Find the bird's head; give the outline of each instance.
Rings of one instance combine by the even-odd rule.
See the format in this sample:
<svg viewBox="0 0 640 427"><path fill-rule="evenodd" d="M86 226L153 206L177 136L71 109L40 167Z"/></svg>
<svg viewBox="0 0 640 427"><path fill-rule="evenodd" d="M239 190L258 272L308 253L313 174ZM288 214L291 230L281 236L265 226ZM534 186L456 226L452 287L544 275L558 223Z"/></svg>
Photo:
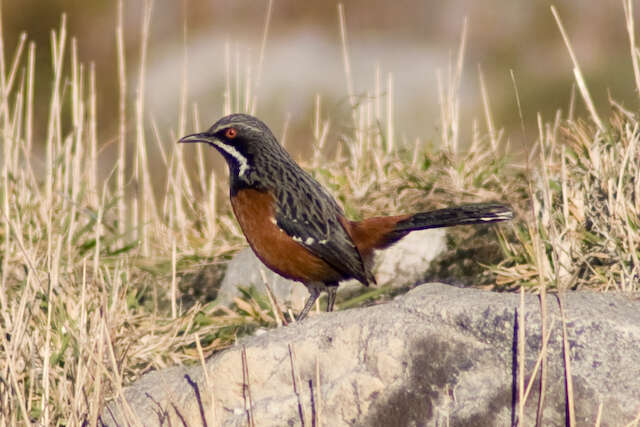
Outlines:
<svg viewBox="0 0 640 427"><path fill-rule="evenodd" d="M196 142L208 144L217 149L224 157L227 162L232 176L244 180L249 180L248 176L256 166L260 162L271 156L281 156L286 154L269 129L263 122L252 116L244 114L231 114L220 119L205 132L188 135L182 138L177 142L184 143L191 143Z"/></svg>

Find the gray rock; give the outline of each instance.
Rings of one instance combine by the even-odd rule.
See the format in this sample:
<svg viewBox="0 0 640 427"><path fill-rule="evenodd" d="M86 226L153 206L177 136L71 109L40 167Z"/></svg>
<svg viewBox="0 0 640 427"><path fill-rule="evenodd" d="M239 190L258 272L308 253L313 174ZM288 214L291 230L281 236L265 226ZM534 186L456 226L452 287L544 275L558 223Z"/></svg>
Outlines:
<svg viewBox="0 0 640 427"><path fill-rule="evenodd" d="M413 231L388 249L377 251L374 271L378 285L391 285L395 287L402 287L419 283L423 278L433 260L447 249L446 240L446 232L445 228Z"/></svg>
<svg viewBox="0 0 640 427"><path fill-rule="evenodd" d="M207 377L201 367L178 367L146 375L123 392L133 415L145 425L184 425L248 426L248 406L256 426L301 425L301 416L309 426L314 415L320 419L315 425L330 426L513 425L518 417L518 367L519 295L429 284L417 288L385 305L314 315L302 322L241 340L239 344L210 358L206 363ZM608 293L568 292L564 300L574 404L577 425L594 425L600 407L602 425L625 425L637 417L640 403L640 303L629 296ZM549 331L546 384L542 426L565 425L567 413L566 372L563 353L562 325L557 296L547 295ZM539 297L527 294L524 312L525 384L530 383L541 348L541 322ZM115 399L103 410L102 421L109 425L130 423L121 400ZM539 370L524 406L524 425L534 425L539 394Z"/></svg>
<svg viewBox="0 0 640 427"><path fill-rule="evenodd" d="M412 285L420 281L429 267L430 262L446 250L445 229L432 229L413 232L391 247L376 254L374 271L378 285L384 285L391 284L396 287ZM228 265L226 273L219 290L217 301L225 305L231 304L236 297L240 296L239 287L249 288L253 287L261 293L266 294L264 283L263 274L281 307L291 307L298 312L303 306L309 294L304 286L297 282L286 279L268 269L254 254L250 248L246 248L234 256ZM339 293L350 292L363 286L357 281L351 280L340 283Z"/></svg>

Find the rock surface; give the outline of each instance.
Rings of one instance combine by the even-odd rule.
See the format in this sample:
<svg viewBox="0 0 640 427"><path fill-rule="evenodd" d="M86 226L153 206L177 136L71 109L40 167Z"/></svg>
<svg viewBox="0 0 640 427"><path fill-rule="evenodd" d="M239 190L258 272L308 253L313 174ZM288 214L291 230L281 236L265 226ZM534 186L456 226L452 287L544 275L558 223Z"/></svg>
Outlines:
<svg viewBox="0 0 640 427"><path fill-rule="evenodd" d="M445 229L430 229L411 233L394 245L387 249L376 254L374 271L378 286L392 284L396 287L401 287L419 283L428 269L431 261L446 250ZM291 307L298 312L303 306L309 294L305 287L298 282L288 280L268 269L254 254L250 248L246 248L235 255L228 265L226 273L218 292L217 302L228 305L237 297L241 296L238 287L253 288L266 295L263 274L281 307ZM358 281L352 280L341 283L339 293L351 291L362 286Z"/></svg>
<svg viewBox="0 0 640 427"><path fill-rule="evenodd" d="M312 425L312 417L318 417L315 425L334 426L511 425L518 421L518 366L524 367L525 383L534 382L524 406L524 425L535 425L540 375L535 366L541 350L541 321L539 297L532 295L525 296L524 325L519 323L520 295L456 288L439 284L426 284L389 303L377 306L315 315L300 323L241 340L239 344L207 360L205 373L201 367L177 367L146 375L124 391L129 410L117 398L104 409L101 421L107 425L128 425L135 416L145 425L246 426L250 415L258 426L302 425ZM600 407L602 425L624 425L635 419L640 409L640 302L628 295L576 292L565 294L564 305L573 398L577 425L594 425ZM566 366L564 361L562 323L557 296L549 294L546 301L549 334L542 426L565 425L567 419ZM517 353L519 328L524 328L525 362L520 364Z"/></svg>

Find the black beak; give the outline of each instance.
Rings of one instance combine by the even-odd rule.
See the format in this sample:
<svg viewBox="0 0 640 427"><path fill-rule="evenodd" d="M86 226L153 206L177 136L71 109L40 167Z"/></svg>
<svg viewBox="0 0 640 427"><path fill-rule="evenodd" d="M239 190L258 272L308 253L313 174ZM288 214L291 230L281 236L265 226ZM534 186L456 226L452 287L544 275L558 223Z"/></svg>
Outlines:
<svg viewBox="0 0 640 427"><path fill-rule="evenodd" d="M179 143L209 143L214 139L211 135L206 132L202 132L204 133L197 133L188 135L181 138L178 142Z"/></svg>

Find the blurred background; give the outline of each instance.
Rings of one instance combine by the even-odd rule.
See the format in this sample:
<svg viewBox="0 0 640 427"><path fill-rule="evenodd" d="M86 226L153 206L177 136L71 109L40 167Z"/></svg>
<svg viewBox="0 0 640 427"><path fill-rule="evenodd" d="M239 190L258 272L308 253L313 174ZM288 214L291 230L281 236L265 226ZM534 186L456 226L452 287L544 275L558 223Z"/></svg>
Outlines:
<svg viewBox="0 0 640 427"><path fill-rule="evenodd" d="M363 97L374 88L376 65L381 71L383 85L393 75L394 118L398 142L418 139L438 145L439 131L438 69L445 80L456 55L465 16L469 24L460 100L463 131L470 132L476 117L484 130L484 115L478 76L479 66L483 72L495 121L517 148L532 144L536 134L536 115L539 111L546 121L559 109L567 110L573 84L572 64L550 10L550 1L484 0L415 1L349 0L344 3L349 52L356 96ZM252 0L220 0L198 1L155 0L153 8L148 46L146 112L157 122L165 144L172 143L177 135L183 68L186 47L189 104L198 103L202 128L207 127L223 114L226 45L230 49L231 66L256 76L268 2ZM261 77L256 94L258 98L256 114L268 122L278 137L287 126L287 147L304 151L310 138L316 93L322 96L322 114L332 122L329 140L338 138L351 123L336 1L274 0ZM99 138L108 156L117 134L117 103L118 89L115 32L118 3L111 0L24 0L3 2L3 27L6 56L10 59L22 31L37 44L37 69L36 97L44 133L51 83L50 32L60 24L61 14L67 13L68 35L77 38L81 61L95 63L98 90ZM556 4L599 110L604 114L610 96L633 110L637 107L622 4L622 0L556 0ZM124 1L125 39L129 97L135 98L144 3L140 1ZM518 86L525 123L523 134L511 74L512 69ZM128 131L134 134L132 103ZM188 120L186 131L193 131L193 121ZM577 100L578 111L583 109L582 101Z"/></svg>

